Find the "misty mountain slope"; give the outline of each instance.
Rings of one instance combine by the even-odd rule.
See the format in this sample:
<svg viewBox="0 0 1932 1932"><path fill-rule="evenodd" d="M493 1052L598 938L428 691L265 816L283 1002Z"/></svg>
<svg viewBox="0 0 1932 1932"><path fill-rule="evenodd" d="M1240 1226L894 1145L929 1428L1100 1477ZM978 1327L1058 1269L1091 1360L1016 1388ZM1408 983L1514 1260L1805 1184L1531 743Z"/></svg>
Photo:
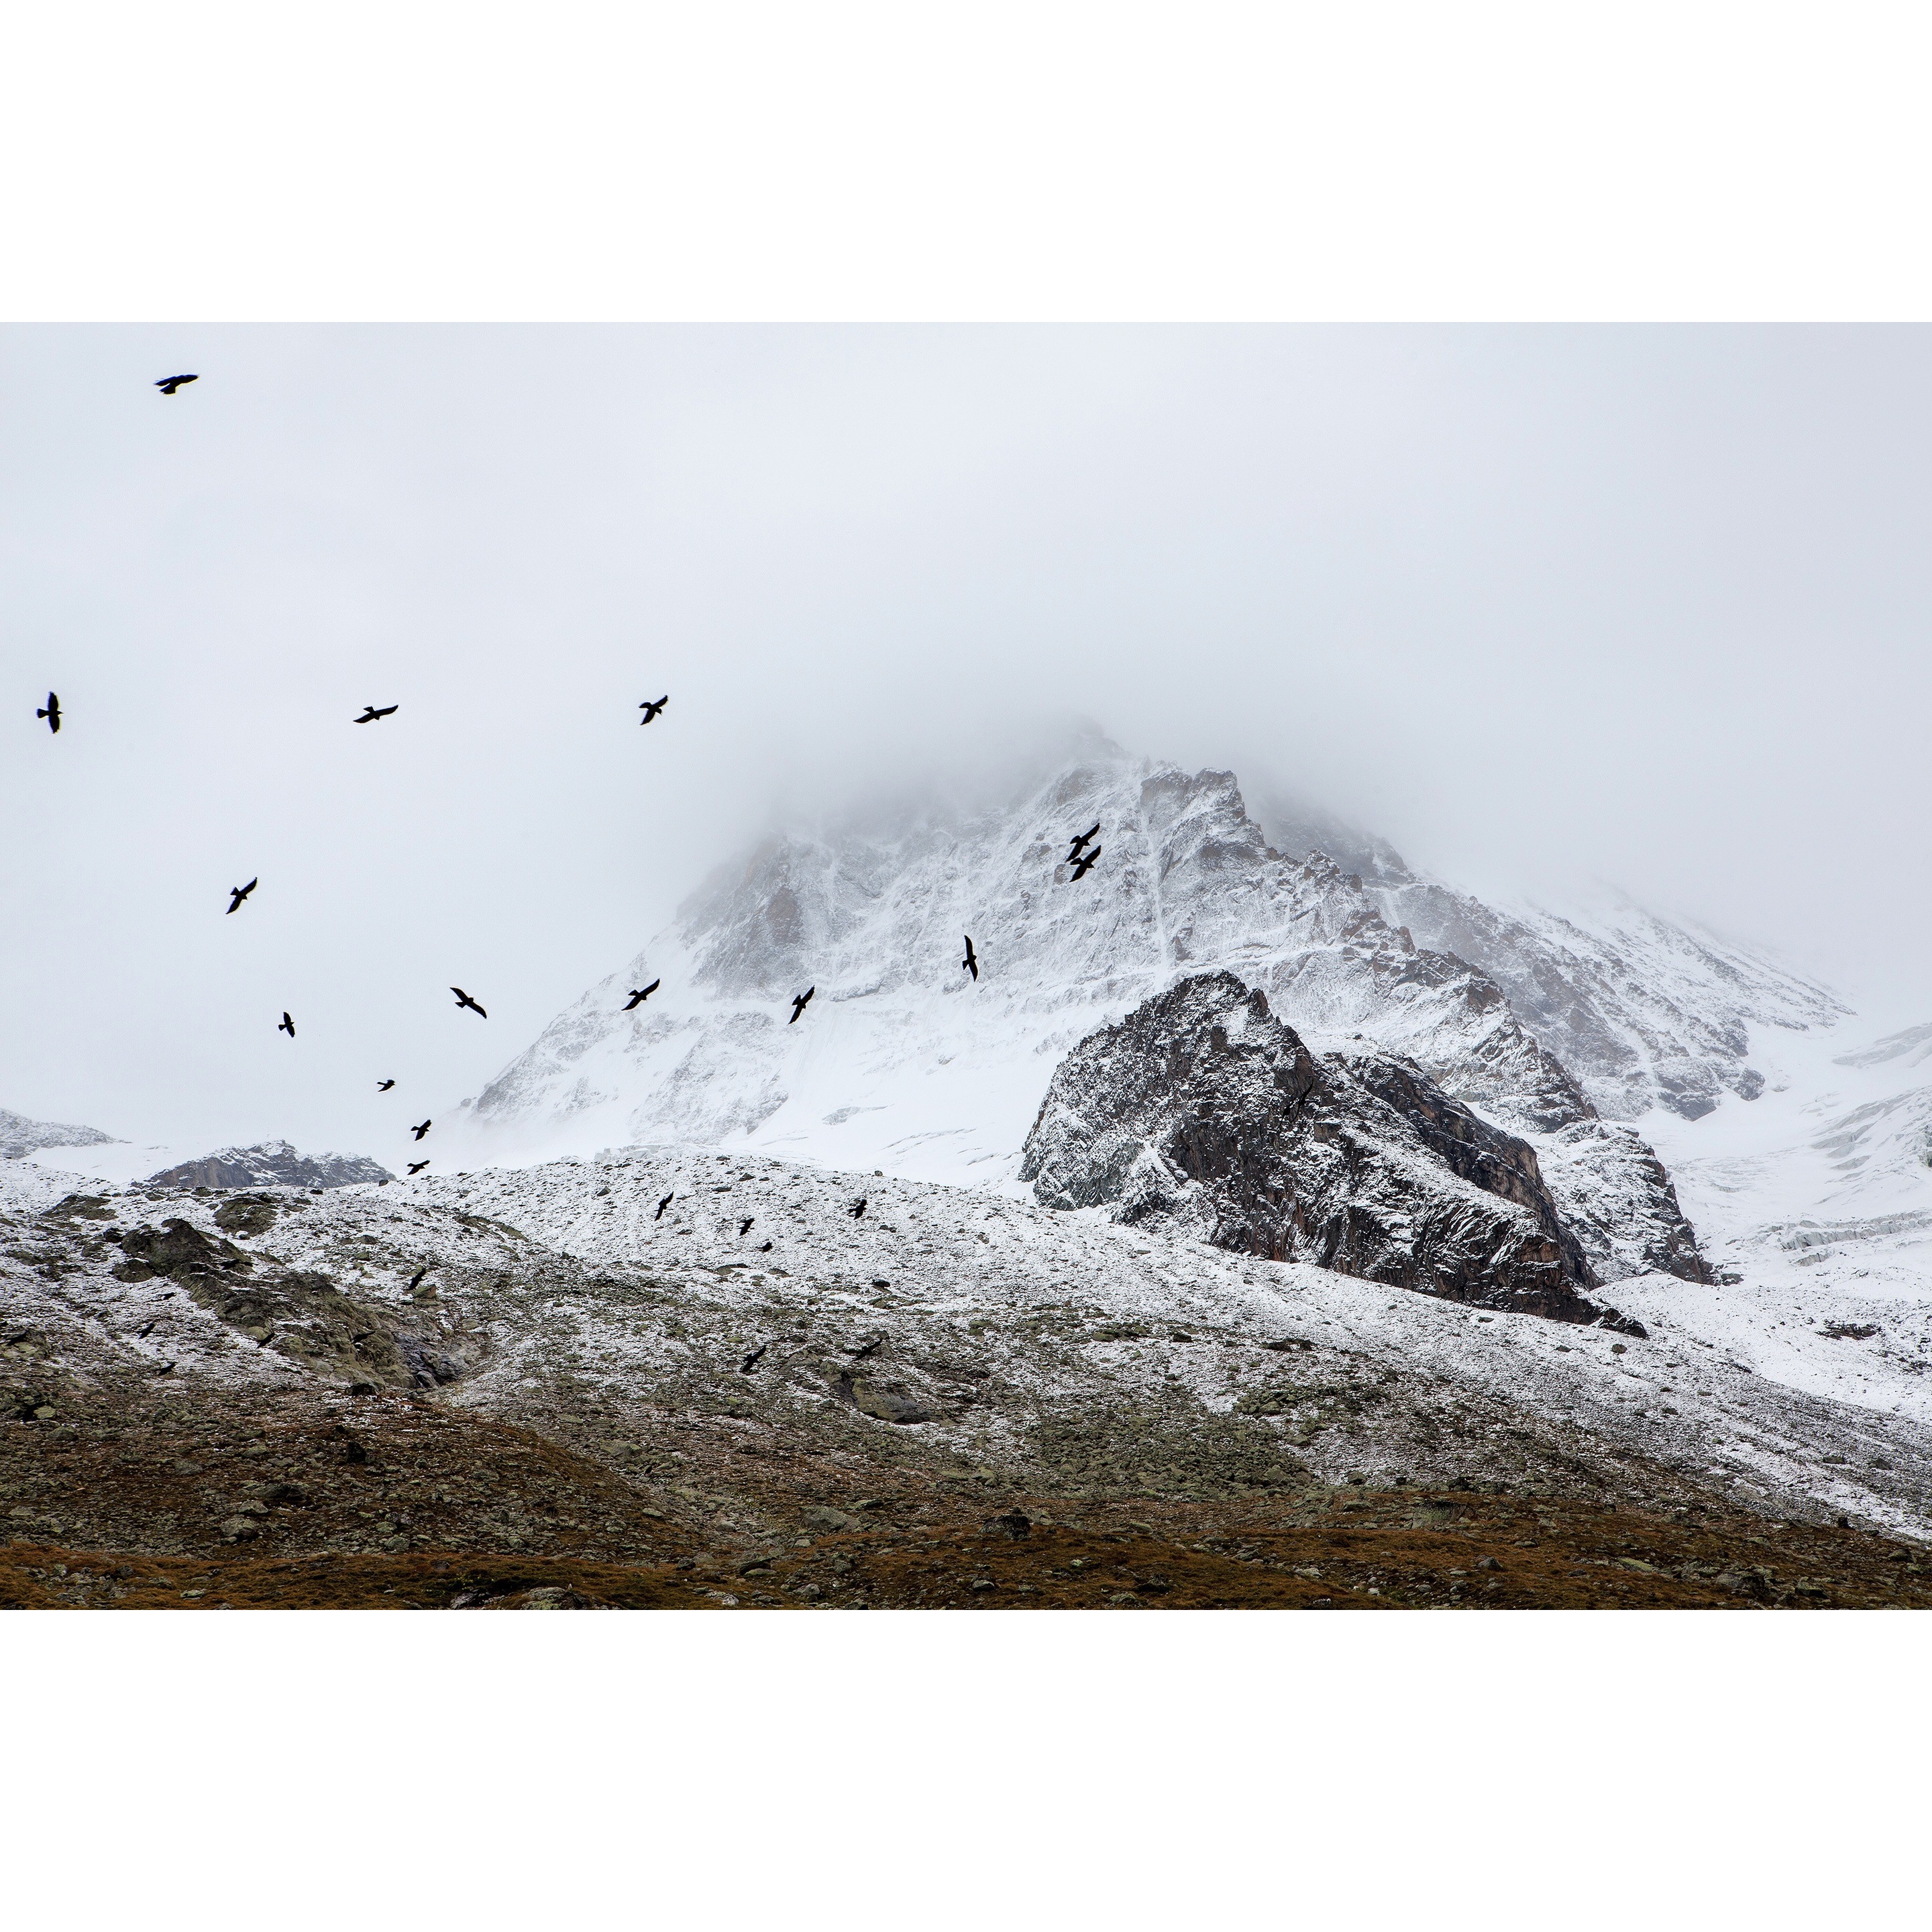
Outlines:
<svg viewBox="0 0 1932 1932"><path fill-rule="evenodd" d="M467 1117L488 1132L464 1144L478 1157L662 1138L747 1144L833 1165L958 1180L1009 1180L1052 1068L1081 1040L1181 976L1207 969L1234 971L1319 1050L1361 1040L1414 1060L1451 1096L1533 1140L1549 1182L1606 1280L1648 1268L1696 1275L1695 1242L1654 1158L1633 1133L1600 1119L1590 1093L1522 1022L1501 986L1460 957L1424 947L1385 916L1373 892L1324 853L1288 859L1268 845L1232 776L1150 764L1106 747L1093 750L1000 810L906 813L886 824L777 837L707 880L629 968L590 989L482 1092ZM1072 835L1098 824L1102 859L1077 883L1064 862ZM625 1013L628 988L663 982L648 1004ZM976 984L959 966L969 932L982 965ZM794 1026L789 1000L811 986L814 1001ZM1400 859L1379 848L1380 875L1396 877Z"/></svg>
<svg viewBox="0 0 1932 1932"><path fill-rule="evenodd" d="M226 1147L194 1160L171 1166L146 1177L148 1185L182 1189L202 1186L226 1190L263 1186L331 1188L393 1178L387 1170L368 1157L332 1153L304 1156L286 1141L273 1140L247 1148Z"/></svg>
<svg viewBox="0 0 1932 1932"><path fill-rule="evenodd" d="M0 1160L19 1159L40 1149L113 1144L114 1137L88 1126L39 1121L0 1108Z"/></svg>
<svg viewBox="0 0 1932 1932"><path fill-rule="evenodd" d="M1280 850L1304 856L1324 850L1360 874L1368 895L1390 924L1407 929L1417 944L1467 960L1503 989L1514 1015L1582 1084L1600 1114L1628 1121L1660 1106L1690 1119L1709 1113L1726 1090L1751 1100L1762 1090L1762 1075L1750 1065L1754 1031L1831 1027L1850 1010L1825 988L1741 949L1660 919L1620 896L1604 896L1589 910L1560 914L1529 905L1502 909L1412 872L1392 848L1297 800L1270 800L1257 814Z"/></svg>

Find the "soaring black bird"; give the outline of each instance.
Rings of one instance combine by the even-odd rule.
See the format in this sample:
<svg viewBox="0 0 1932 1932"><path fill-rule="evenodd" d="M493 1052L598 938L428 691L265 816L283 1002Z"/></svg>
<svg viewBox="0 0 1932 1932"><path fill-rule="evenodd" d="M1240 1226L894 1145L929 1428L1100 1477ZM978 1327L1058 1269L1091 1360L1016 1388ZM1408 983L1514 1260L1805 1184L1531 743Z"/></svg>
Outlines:
<svg viewBox="0 0 1932 1932"><path fill-rule="evenodd" d="M452 986L450 989L456 994L458 1010L466 1008L476 1011L480 1016L487 1018L487 1012L474 998L459 987Z"/></svg>
<svg viewBox="0 0 1932 1932"><path fill-rule="evenodd" d="M640 721L640 724L647 724L656 718L668 705L668 694L658 700L642 702L638 707L644 711L646 715Z"/></svg>
<svg viewBox="0 0 1932 1932"><path fill-rule="evenodd" d="M1076 882L1084 877L1100 856L1102 848L1097 845L1073 862L1073 868L1070 882Z"/></svg>
<svg viewBox="0 0 1932 1932"><path fill-rule="evenodd" d="M793 1011L788 1024L794 1024L812 999L815 991L815 986L802 996L794 996L793 1001Z"/></svg>
<svg viewBox="0 0 1932 1932"><path fill-rule="evenodd" d="M396 704L380 708L365 704L364 712L361 716L352 721L358 724L378 721L394 712L400 706Z"/></svg>
<svg viewBox="0 0 1932 1932"><path fill-rule="evenodd" d="M408 1168L408 1175L412 1178L426 1168L431 1163L428 1159L422 1161L410 1163Z"/></svg>
<svg viewBox="0 0 1932 1932"><path fill-rule="evenodd" d="M675 1197L674 1193L668 1193L659 1202L653 1217L654 1220L661 1220L664 1214Z"/></svg>
<svg viewBox="0 0 1932 1932"><path fill-rule="evenodd" d="M61 709L57 694L50 691L45 708L36 709L36 718L46 719L51 733L58 734L61 726Z"/></svg>
<svg viewBox="0 0 1932 1932"><path fill-rule="evenodd" d="M862 1197L847 1210L854 1219L862 1218L866 1210L867 1198Z"/></svg>
<svg viewBox="0 0 1932 1932"><path fill-rule="evenodd" d="M428 1118L422 1123L410 1129L417 1142L425 1137L432 1124L432 1120Z"/></svg>
<svg viewBox="0 0 1932 1932"><path fill-rule="evenodd" d="M1072 838L1067 860L1063 862L1071 862L1078 857L1085 845L1096 837L1101 828L1097 824L1087 832Z"/></svg>
<svg viewBox="0 0 1932 1932"><path fill-rule="evenodd" d="M426 1266L418 1270L411 1279L408 1285L410 1292L414 1292L430 1271L430 1268Z"/></svg>
<svg viewBox="0 0 1932 1932"><path fill-rule="evenodd" d="M258 878L253 878L244 888L231 888L232 900L226 913L231 915L249 896L256 888L259 882Z"/></svg>
<svg viewBox="0 0 1932 1932"><path fill-rule="evenodd" d="M650 995L657 990L661 982L661 980L655 980L644 989L631 989L630 997L623 1010L628 1013L648 999Z"/></svg>
<svg viewBox="0 0 1932 1932"><path fill-rule="evenodd" d="M396 1083L393 1078L378 1082L378 1090L386 1092L392 1089Z"/></svg>
<svg viewBox="0 0 1932 1932"><path fill-rule="evenodd" d="M284 1010L278 1030L286 1032L291 1039L296 1037L296 1029L291 1017L288 1012Z"/></svg>
<svg viewBox="0 0 1932 1932"><path fill-rule="evenodd" d="M194 382L198 380L198 375L194 374L184 374L157 380L154 385L164 394L171 396L182 386Z"/></svg>
<svg viewBox="0 0 1932 1932"><path fill-rule="evenodd" d="M741 1222L740 1231L740 1238L742 1238L754 1224L755 1217L746 1217Z"/></svg>
<svg viewBox="0 0 1932 1932"><path fill-rule="evenodd" d="M962 968L969 971L976 982L978 976L978 962L970 934L964 936L966 950L964 958L962 961Z"/></svg>
<svg viewBox="0 0 1932 1932"><path fill-rule="evenodd" d="M771 1343L768 1341L748 1355L741 1364L740 1372L749 1374L758 1363L768 1351Z"/></svg>

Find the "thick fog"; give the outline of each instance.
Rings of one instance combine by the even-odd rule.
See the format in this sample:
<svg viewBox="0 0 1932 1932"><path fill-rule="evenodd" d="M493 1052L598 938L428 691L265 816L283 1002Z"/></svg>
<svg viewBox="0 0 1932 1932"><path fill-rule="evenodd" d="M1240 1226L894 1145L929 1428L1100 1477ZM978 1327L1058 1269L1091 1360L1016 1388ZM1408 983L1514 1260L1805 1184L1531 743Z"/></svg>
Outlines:
<svg viewBox="0 0 1932 1932"><path fill-rule="evenodd" d="M566 1002L634 951L702 875L773 818L929 781L995 790L1085 719L1132 749L1296 790L1388 836L1413 863L1478 890L1562 892L1602 879L1826 977L1876 1020L1932 1018L1924 741L1931 692L1932 334L1921 328L284 328L166 326L0 332L0 651L7 704L0 721L0 1107L184 1146L263 1136L400 1157L382 1076L418 1117L475 1092ZM66 711L58 739L33 716L52 687ZM490 1018L455 1011L452 982L477 994ZM226 917L227 889L260 877L250 903ZM665 716L640 730L638 703L669 693ZM151 385L182 370L202 380L169 398ZM350 723L368 703L400 708L377 725Z"/></svg>

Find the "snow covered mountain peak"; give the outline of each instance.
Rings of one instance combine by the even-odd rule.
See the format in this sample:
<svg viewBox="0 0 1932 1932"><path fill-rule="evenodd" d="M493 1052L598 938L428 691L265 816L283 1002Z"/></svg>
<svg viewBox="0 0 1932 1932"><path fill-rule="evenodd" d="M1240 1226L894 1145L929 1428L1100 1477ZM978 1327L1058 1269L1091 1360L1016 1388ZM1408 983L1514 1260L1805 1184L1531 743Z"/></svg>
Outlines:
<svg viewBox="0 0 1932 1932"><path fill-rule="evenodd" d="M704 881L637 958L567 1009L468 1106L484 1158L662 1140L754 1147L790 1158L936 1180L1009 1182L1053 1068L1080 1040L1190 974L1232 971L1321 1051L1366 1045L1412 1059L1459 1101L1538 1141L1553 1188L1582 1187L1569 1205L1598 1230L1592 1259L1608 1280L1688 1248L1663 1171L1636 1136L1610 1124L1663 1104L1688 1117L1756 1086L1748 1058L1754 1027L1807 1028L1840 1011L1828 993L1630 908L1598 928L1534 911L1504 912L1414 874L1392 848L1304 808L1282 813L1271 840L1229 772L1186 770L1097 740L999 808L932 805L776 835ZM1098 860L1081 879L1066 862L1075 836L1097 826ZM1346 847L1357 870L1307 840L1318 834ZM811 988L814 1000L794 1024L790 1000ZM660 990L634 1006L630 995L656 980ZM980 971L963 967L968 933Z"/></svg>

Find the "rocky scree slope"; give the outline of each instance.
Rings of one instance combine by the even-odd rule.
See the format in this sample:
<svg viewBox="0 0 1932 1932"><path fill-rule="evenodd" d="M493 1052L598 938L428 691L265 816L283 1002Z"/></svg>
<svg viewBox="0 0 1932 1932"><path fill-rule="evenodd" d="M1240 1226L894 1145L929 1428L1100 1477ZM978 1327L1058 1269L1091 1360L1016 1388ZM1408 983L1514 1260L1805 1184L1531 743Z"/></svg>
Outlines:
<svg viewBox="0 0 1932 1932"><path fill-rule="evenodd" d="M1266 996L1226 973L1190 978L1082 1043L1057 1069L1025 1148L1020 1173L1046 1206L1103 1208L1128 1224L1154 1223L1276 1261L1295 1260L1465 1303L1642 1330L1586 1298L1596 1282L1580 1242L1562 1222L1530 1148L1448 1098L1418 1069L1383 1054L1316 1057L1269 1010Z"/></svg>
<svg viewBox="0 0 1932 1932"><path fill-rule="evenodd" d="M637 1149L604 1159L371 1187L184 1197L146 1189L60 1194L55 1176L28 1174L0 1198L0 1430L204 1404L352 1428L354 1403L422 1403L468 1424L514 1430L604 1472L598 1500L563 1506L584 1553L621 1556L642 1508L718 1547L797 1533L773 1494L806 1480L840 1509L910 1482L970 1496L1286 1497L1350 1480L1484 1486L1662 1508L1713 1504L1924 1534L1932 1489L1932 1437L1913 1420L1794 1393L1655 1322L1647 1340L1391 1290L1383 1284L983 1193L687 1150ZM543 1549L556 1525L478 1508L482 1468L472 1462L455 1492L426 1474L354 1517L314 1520L298 1495L212 1493L177 1523L94 1525L68 1484L60 1531L74 1540L224 1537L273 1548L414 1549L425 1538L520 1536ZM16 1534L52 1534L39 1488L8 1502Z"/></svg>
<svg viewBox="0 0 1932 1932"><path fill-rule="evenodd" d="M476 1100L469 1118L489 1132L478 1149L597 1146L656 1138L722 1144L926 1178L1010 1178L1052 1066L1081 1040L1186 975L1232 970L1320 1051L1362 1040L1414 1062L1451 1097L1535 1146L1546 1186L1604 1280L1654 1269L1698 1279L1703 1264L1656 1156L1631 1129L1601 1115L1627 1109L1637 1090L1626 1061L1655 1060L1634 1004L1674 928L1628 940L1619 977L1593 966L1588 996L1620 1043L1601 1078L1568 1067L1524 1022L1502 982L1462 956L1421 945L1381 904L1400 864L1393 856L1373 885L1318 850L1295 856L1270 847L1230 774L1150 764L1102 745L997 811L928 811L774 838L706 882L664 934L557 1018ZM1062 864L1068 832L1100 822L1102 862L1076 885ZM1768 969L1756 969L1768 1012L1821 1010ZM1538 939L1541 995L1553 1012L1566 956ZM982 966L976 983L959 970L960 934L972 932ZM790 997L814 985L818 996L803 1022L788 1026ZM1668 1047L1695 1057L1736 1018L1732 1008L1717 1030ZM650 1005L624 1012L628 987L664 982Z"/></svg>

